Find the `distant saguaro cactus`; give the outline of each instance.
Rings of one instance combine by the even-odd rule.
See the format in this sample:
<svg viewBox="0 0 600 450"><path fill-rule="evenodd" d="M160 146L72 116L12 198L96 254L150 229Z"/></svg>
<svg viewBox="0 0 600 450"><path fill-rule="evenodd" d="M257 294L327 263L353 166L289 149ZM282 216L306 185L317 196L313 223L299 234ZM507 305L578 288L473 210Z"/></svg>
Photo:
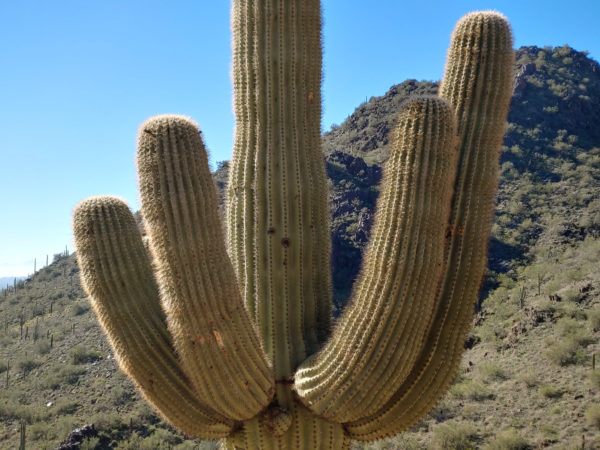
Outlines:
<svg viewBox="0 0 600 450"><path fill-rule="evenodd" d="M497 178L499 149L512 89L513 54L510 27L502 14L478 11L462 18L454 32L439 96L411 99L401 109L384 175L371 241L349 305L335 329L330 333L331 287L326 175L320 146L321 90L321 21L319 0L234 0L232 9L235 142L227 194L226 244L219 219L217 197L197 125L186 117L167 115L149 119L139 128L137 160L143 215L149 238L146 246L128 207L118 198L105 196L86 199L76 207L73 220L77 255L83 284L122 368L167 421L188 435L203 438L225 438L226 448L267 449L347 449L351 440L374 440L402 432L428 413L449 386L457 371L485 266Z"/></svg>
<svg viewBox="0 0 600 450"><path fill-rule="evenodd" d="M20 440L19 449L21 450L25 450L26 446L26 423L24 419L21 419L20 424Z"/></svg>

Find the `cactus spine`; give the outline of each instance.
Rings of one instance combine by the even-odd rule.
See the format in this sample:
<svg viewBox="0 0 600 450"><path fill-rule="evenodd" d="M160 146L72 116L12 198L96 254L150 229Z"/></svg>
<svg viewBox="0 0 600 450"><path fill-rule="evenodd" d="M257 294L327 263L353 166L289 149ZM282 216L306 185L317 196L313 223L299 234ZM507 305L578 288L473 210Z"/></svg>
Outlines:
<svg viewBox="0 0 600 450"><path fill-rule="evenodd" d="M234 0L232 8L235 139L227 199L226 247L219 221L216 195L197 124L180 116L158 116L141 125L138 140L138 168L143 214L149 236L149 255L129 208L116 197L95 197L84 201L75 209L73 223L83 284L121 366L166 420L187 434L204 438L226 438L226 448L348 448L350 439L373 440L403 431L427 413L445 392L456 373L484 268L497 175L498 153L511 92L512 46L510 30L503 15L487 12L469 14L459 22L453 36L439 98L428 97L407 101L399 115L371 240L350 305L328 341L331 304L326 180L320 145L321 26L319 0Z"/></svg>

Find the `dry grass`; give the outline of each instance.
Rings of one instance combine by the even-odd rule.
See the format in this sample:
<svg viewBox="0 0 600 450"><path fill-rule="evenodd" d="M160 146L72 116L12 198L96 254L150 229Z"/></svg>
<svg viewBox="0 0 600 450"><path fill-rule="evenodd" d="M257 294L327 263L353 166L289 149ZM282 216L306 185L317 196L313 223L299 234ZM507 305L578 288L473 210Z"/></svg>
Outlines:
<svg viewBox="0 0 600 450"><path fill-rule="evenodd" d="M474 448L474 445L477 439L477 433L475 428L473 425L466 423L447 423L445 424L441 424L434 428L431 448L434 450L465 450Z"/></svg>
<svg viewBox="0 0 600 450"><path fill-rule="evenodd" d="M498 434L490 444L485 447L486 450L526 450L531 448L529 442L515 430L511 428Z"/></svg>
<svg viewBox="0 0 600 450"><path fill-rule="evenodd" d="M554 385L550 383L548 383L541 386L540 385L539 391L542 396L546 398L552 399L556 399L562 397L563 393L563 391L558 388Z"/></svg>
<svg viewBox="0 0 600 450"><path fill-rule="evenodd" d="M587 409L585 414L588 425L600 430L600 405L596 404L597 405L592 405Z"/></svg>

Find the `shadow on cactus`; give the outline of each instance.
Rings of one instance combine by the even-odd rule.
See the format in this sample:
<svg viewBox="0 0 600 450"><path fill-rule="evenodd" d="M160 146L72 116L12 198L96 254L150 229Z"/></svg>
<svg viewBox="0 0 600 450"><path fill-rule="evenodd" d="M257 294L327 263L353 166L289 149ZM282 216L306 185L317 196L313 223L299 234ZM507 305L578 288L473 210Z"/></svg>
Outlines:
<svg viewBox="0 0 600 450"><path fill-rule="evenodd" d="M330 330L331 300L327 184L320 144L321 96L321 10L318 0L252 1L235 0L232 7L235 141L227 195L226 231L220 224L216 194L197 124L186 118L166 115L148 119L139 130L137 162L143 215L149 238L146 247L128 207L116 197L95 197L83 201L75 208L73 224L83 283L121 367L166 420L187 435L202 438L223 438L226 448L347 448L351 440L375 440L402 432L428 413L448 388L457 371L486 262L498 167L498 156L512 88L513 53L510 27L502 15L492 12L471 13L459 21L454 32L439 96L408 100L400 112L382 184L372 236L349 306L334 329Z"/></svg>

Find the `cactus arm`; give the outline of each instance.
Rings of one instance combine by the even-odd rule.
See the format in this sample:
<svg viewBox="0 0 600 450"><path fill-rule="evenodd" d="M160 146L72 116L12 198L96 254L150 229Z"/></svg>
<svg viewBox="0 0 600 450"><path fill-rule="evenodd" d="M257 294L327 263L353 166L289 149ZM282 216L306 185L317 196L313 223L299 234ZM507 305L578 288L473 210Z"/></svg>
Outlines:
<svg viewBox="0 0 600 450"><path fill-rule="evenodd" d="M315 352L328 333L331 304L330 273L330 249L327 207L327 186L320 140L320 86L321 74L320 9L318 0L258 1L234 0L232 10L234 109L236 120L234 150L228 189L227 235L229 251L247 307L258 327L267 352L272 361L275 379L283 382L291 378L295 369L306 357Z"/></svg>
<svg viewBox="0 0 600 450"><path fill-rule="evenodd" d="M193 436L211 439L228 436L235 424L202 403L190 385L178 362L167 328L165 316L160 306L158 288L154 280L151 266L134 218L126 205L119 199L112 197L94 197L81 202L74 210L73 225L78 262L84 288L90 297L92 306L109 340L120 368L130 376L142 394L161 414L170 424Z"/></svg>
<svg viewBox="0 0 600 450"><path fill-rule="evenodd" d="M478 12L469 14L458 22L453 35L444 77L440 89L440 96L451 103L457 114L459 137L459 165L451 211L451 235L446 257L446 267L441 290L439 294L441 302L434 318L432 332L428 337L425 347L407 380L384 407L375 414L358 421L344 425L352 438L359 440L373 440L396 434L408 428L426 414L443 395L457 373L464 346L464 341L470 326L480 284L486 265L488 245L497 179L499 151L512 91L513 53L510 26L501 14L493 12Z"/></svg>
<svg viewBox="0 0 600 450"><path fill-rule="evenodd" d="M323 417L339 422L351 421L374 412L386 402L405 379L418 356L429 328L435 305L436 291L442 272L445 235L450 211L449 207L456 167L456 126L453 111L448 103L436 97L424 97L409 101L400 113L389 160L386 165L370 246L349 307L329 342L317 357L304 363L296 373L295 388L304 404Z"/></svg>
<svg viewBox="0 0 600 450"><path fill-rule="evenodd" d="M213 409L226 417L236 420L244 420L254 416L269 404L274 393L274 381L255 329L244 307L236 282L231 263L226 253L218 212L216 192L208 166L207 156L196 123L180 116L165 115L150 119L140 126L137 160L143 217L146 222L152 251L157 268L157 278L171 334L185 370L195 388Z"/></svg>

